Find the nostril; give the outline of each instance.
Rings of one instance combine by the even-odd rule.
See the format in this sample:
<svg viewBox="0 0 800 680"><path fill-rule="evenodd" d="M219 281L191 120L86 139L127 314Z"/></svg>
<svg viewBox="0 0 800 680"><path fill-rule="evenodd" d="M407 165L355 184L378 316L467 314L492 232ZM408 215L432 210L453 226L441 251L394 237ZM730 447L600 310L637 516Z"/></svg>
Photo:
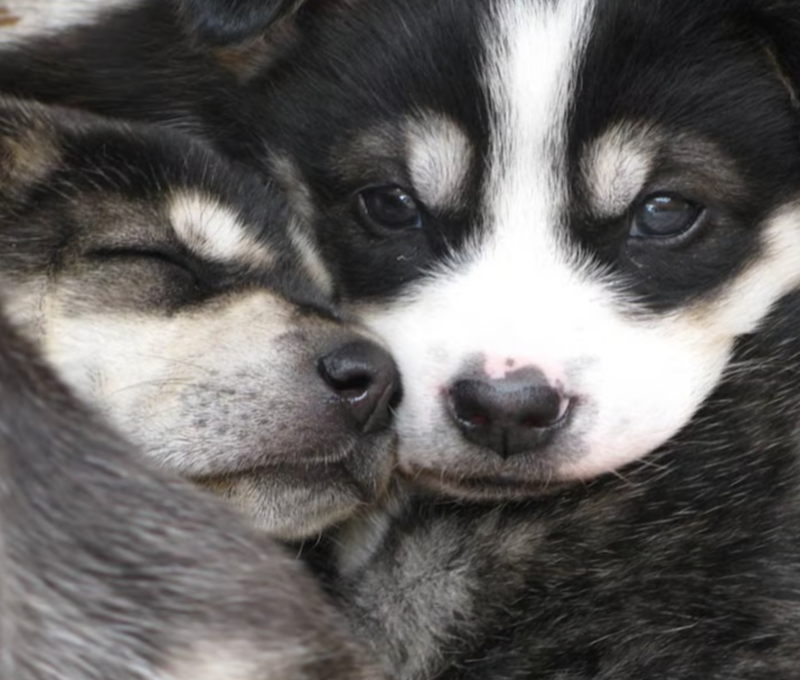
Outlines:
<svg viewBox="0 0 800 680"><path fill-rule="evenodd" d="M569 408L570 401L554 389L546 387L544 388L528 388L521 397L521 402L517 422L521 427L530 428L544 428L553 426L565 417Z"/></svg>
<svg viewBox="0 0 800 680"><path fill-rule="evenodd" d="M450 397L451 407L457 420L469 427L478 427L489 424L491 407L486 383L476 380L459 380L450 389Z"/></svg>
<svg viewBox="0 0 800 680"><path fill-rule="evenodd" d="M341 397L350 400L356 400L365 396L373 382L373 376L361 367L355 366L341 366L337 360L327 361L323 359L318 362L318 371L325 382Z"/></svg>

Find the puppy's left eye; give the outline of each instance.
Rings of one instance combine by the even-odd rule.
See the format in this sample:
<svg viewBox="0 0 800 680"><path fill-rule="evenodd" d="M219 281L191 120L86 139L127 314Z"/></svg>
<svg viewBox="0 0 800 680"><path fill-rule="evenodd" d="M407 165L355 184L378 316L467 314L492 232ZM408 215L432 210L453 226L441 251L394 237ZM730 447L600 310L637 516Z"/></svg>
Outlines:
<svg viewBox="0 0 800 680"><path fill-rule="evenodd" d="M422 227L422 212L416 201L407 191L395 185L372 187L362 190L359 195L359 211L363 219L372 225L392 230L416 229Z"/></svg>
<svg viewBox="0 0 800 680"><path fill-rule="evenodd" d="M667 194L649 196L636 208L632 216L630 235L639 238L660 238L664 239L678 236L692 229L699 221L704 211L703 207L679 196Z"/></svg>

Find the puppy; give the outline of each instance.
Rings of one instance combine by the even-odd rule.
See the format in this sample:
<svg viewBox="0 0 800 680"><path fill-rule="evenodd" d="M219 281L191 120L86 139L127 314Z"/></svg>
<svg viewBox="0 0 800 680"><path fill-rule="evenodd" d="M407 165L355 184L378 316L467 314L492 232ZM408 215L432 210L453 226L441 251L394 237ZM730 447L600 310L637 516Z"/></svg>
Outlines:
<svg viewBox="0 0 800 680"><path fill-rule="evenodd" d="M781 0L685 1L508 0L263 3L187 3L168 20L158 19L146 52L137 30L122 48L123 29L156 11L149 3L4 55L1 88L192 129L239 163L278 173L345 302L390 344L407 384L398 412L399 464L416 495L343 530L333 543L339 571L334 588L394 678L796 678L800 659L797 431L800 298L800 114L798 108L800 13L795 3ZM160 50L165 35L184 36L179 50ZM179 74L194 75L178 93L165 87Z"/></svg>
<svg viewBox="0 0 800 680"><path fill-rule="evenodd" d="M254 530L221 502L153 467L71 394L22 338L0 316L0 675L5 680L162 680L214 678L221 680L377 678L342 622L299 563Z"/></svg>
<svg viewBox="0 0 800 680"><path fill-rule="evenodd" d="M273 69L265 118L282 162L282 178L311 224L346 302L389 342L405 380L404 400L397 412L400 468L421 496L337 537L342 596L365 636L372 637L389 673L398 678L797 678L800 665L800 586L798 456L800 280L800 8L796 2L615 2L518 0L392 3L378 2L309 3L296 15L297 45L292 61Z"/></svg>
<svg viewBox="0 0 800 680"><path fill-rule="evenodd" d="M282 197L272 184L241 174L198 141L143 125L119 125L87 114L5 99L0 102L0 280L9 314L82 398L98 407L155 462L219 492L247 510L260 527L281 538L304 538L374 502L384 492L394 461L394 437L390 427L390 408L398 387L397 369L387 351L332 309L327 271L308 242L293 226Z"/></svg>
<svg viewBox="0 0 800 680"><path fill-rule="evenodd" d="M265 117L282 158L283 179L314 229L344 297L391 344L407 384L398 415L400 468L425 494L337 537L342 597L395 678L796 678L800 657L797 442L800 250L800 113L797 105L799 16L793 3L615 3L506 1L490 3L308 3L296 16L297 46L292 59L271 69Z"/></svg>

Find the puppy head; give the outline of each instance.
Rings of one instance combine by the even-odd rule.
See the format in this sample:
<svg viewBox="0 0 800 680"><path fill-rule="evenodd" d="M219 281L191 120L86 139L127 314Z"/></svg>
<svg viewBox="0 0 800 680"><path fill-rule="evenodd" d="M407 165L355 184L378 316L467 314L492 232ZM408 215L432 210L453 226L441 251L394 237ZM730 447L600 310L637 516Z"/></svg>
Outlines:
<svg viewBox="0 0 800 680"><path fill-rule="evenodd" d="M261 526L281 536L302 538L343 517L381 494L393 464L393 436L388 425L398 385L397 371L389 354L363 330L338 315L331 305L330 276L300 223L290 217L278 190L241 174L195 142L144 127L128 128L73 113L5 102L2 106L6 128L0 139L0 149L5 149L0 195L3 247L3 286L12 318L38 343L49 360L78 393L101 409L155 461L234 499L254 515Z"/></svg>
<svg viewBox="0 0 800 680"><path fill-rule="evenodd" d="M785 37L769 31L770 14L760 26L745 19L764 8L745 3L604 3L602 8L591 0L467 2L364 2L310 26L308 47L279 82L270 113L284 151L276 167L304 214L316 220L319 245L352 307L391 345L404 377L404 400L398 412L400 467L411 476L454 494L482 497L524 496L612 471L647 455L685 427L724 374L736 337L756 331L776 301L797 286L800 275L800 125Z"/></svg>

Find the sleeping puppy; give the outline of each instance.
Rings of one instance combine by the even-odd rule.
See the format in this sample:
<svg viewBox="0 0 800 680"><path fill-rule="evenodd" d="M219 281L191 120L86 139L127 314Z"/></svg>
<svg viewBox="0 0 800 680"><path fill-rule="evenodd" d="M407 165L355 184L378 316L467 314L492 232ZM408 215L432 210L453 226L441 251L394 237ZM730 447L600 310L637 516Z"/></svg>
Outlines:
<svg viewBox="0 0 800 680"><path fill-rule="evenodd" d="M66 388L23 338L0 316L0 676L5 680L284 680L378 679L337 615L299 563L253 529L219 501L149 464Z"/></svg>
<svg viewBox="0 0 800 680"><path fill-rule="evenodd" d="M246 509L260 527L280 538L304 538L376 501L385 489L394 463L394 436L390 427L390 410L398 390L398 373L389 354L354 324L338 316L331 304L328 272L292 221L280 192L270 183L241 174L200 143L173 132L137 125L120 125L84 113L0 98L0 285L6 296L8 314L82 398L99 408L156 463L215 490Z"/></svg>
<svg viewBox="0 0 800 680"><path fill-rule="evenodd" d="M185 3L174 14L146 2L101 18L98 23L15 48L0 61L0 89L194 130L231 158L280 177L331 277L333 290L391 345L403 374L406 394L398 409L399 467L419 495L347 526L332 542L340 571L333 587L394 678L795 679L800 665L800 561L797 414L800 403L800 114L798 110L800 9L786 0L653 0L450 0Z"/></svg>

